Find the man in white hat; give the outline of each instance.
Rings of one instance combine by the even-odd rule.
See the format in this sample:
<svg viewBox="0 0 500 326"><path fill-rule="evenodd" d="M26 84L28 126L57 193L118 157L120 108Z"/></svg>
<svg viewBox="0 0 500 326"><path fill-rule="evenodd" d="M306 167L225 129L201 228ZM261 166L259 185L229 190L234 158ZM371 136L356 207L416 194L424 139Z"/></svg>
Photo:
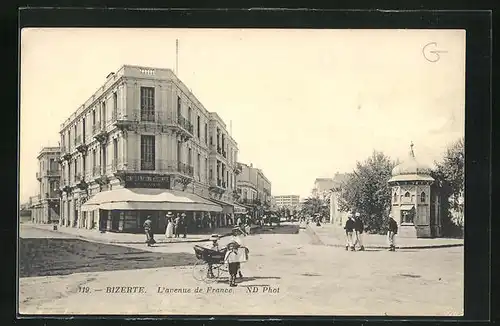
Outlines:
<svg viewBox="0 0 500 326"><path fill-rule="evenodd" d="M361 252L362 251L366 250L365 249L363 245L363 238L364 226L359 212L356 212L355 214L354 227L355 241L353 245L355 248L357 243L358 244L359 244Z"/></svg>

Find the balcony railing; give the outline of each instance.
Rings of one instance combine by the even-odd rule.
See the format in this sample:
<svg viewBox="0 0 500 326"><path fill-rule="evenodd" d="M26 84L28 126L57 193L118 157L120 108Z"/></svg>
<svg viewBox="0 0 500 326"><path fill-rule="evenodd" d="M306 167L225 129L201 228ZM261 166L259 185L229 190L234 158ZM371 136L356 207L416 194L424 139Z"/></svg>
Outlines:
<svg viewBox="0 0 500 326"><path fill-rule="evenodd" d="M178 116L177 118L177 122L179 125L181 127L186 130L191 134L193 134L193 125L189 120L182 116Z"/></svg>
<svg viewBox="0 0 500 326"><path fill-rule="evenodd" d="M60 176L60 170L54 169L50 169L52 170L47 170L46 172L46 176L53 177L54 177Z"/></svg>
<svg viewBox="0 0 500 326"><path fill-rule="evenodd" d="M222 150L220 146L217 146L217 153L222 154Z"/></svg>
<svg viewBox="0 0 500 326"><path fill-rule="evenodd" d="M128 160L128 164L126 165L120 162L113 161L111 165L113 171L122 170L128 172L144 172L167 173L167 174L174 173L179 173L187 176L194 177L194 170L193 166L180 162L173 160L155 160L154 162L137 159L132 160Z"/></svg>

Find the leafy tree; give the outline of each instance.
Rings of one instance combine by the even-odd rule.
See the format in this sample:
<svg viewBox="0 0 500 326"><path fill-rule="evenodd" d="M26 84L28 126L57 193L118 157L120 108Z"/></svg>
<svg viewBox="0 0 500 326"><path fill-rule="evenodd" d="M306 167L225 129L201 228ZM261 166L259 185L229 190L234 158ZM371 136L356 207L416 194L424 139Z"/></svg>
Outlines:
<svg viewBox="0 0 500 326"><path fill-rule="evenodd" d="M439 192L441 199L441 210L443 233L446 235L454 235L463 226L464 222L463 218L464 206L463 202L465 173L464 172L465 163L464 140L465 139L461 138L450 145L444 154L443 159L439 162L435 162L436 168L432 171L432 175L436 181L434 186Z"/></svg>
<svg viewBox="0 0 500 326"><path fill-rule="evenodd" d="M387 182L390 179L392 170L398 162L393 160L381 152L374 151L371 156L363 162L357 162L355 170L351 173L347 175L347 179L342 186L342 191L339 200L339 208L344 211L358 212L362 215L366 230L372 233L384 231L386 217L390 209L391 199L391 190Z"/></svg>

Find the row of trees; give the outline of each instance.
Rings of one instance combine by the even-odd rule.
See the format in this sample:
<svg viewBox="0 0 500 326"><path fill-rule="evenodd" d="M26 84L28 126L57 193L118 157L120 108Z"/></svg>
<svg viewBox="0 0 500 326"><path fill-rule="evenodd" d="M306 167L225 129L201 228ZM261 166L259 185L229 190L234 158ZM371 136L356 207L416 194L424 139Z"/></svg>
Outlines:
<svg viewBox="0 0 500 326"><path fill-rule="evenodd" d="M382 152L374 151L372 155L363 162L357 162L356 167L353 172L348 174L346 180L342 186L342 190L339 202L339 208L344 211L360 212L364 217L364 223L367 230L374 233L384 232L391 205L391 190L387 182L390 178L392 170L399 162L390 158ZM463 138L453 143L446 151L441 161L435 163L436 167L431 174L436 181L435 186L441 197L442 209L441 213L443 230L444 235L452 235L457 229L461 229L464 223L463 214L464 174L464 142ZM319 213L324 217L329 217L329 198L311 197L305 200L301 213L309 216Z"/></svg>

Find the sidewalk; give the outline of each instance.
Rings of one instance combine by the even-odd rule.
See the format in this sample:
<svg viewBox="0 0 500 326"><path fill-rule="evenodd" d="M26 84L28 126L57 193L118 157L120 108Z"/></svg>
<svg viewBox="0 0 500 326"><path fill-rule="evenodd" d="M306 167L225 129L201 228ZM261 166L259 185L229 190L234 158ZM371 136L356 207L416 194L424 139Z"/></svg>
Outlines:
<svg viewBox="0 0 500 326"><path fill-rule="evenodd" d="M30 224L31 227L53 232L68 234L77 238L113 244L145 244L145 234L136 234L126 233L108 232L102 233L97 230L92 230L60 226L59 225L57 231L53 229L53 225ZM230 236L233 226L230 227L218 228L208 231L208 230L202 234L188 234L186 238L172 238L167 240L163 234L155 234L155 239L157 243L179 243L202 242L208 241L211 234L217 234L221 237Z"/></svg>
<svg viewBox="0 0 500 326"><path fill-rule="evenodd" d="M306 233L310 235L314 244L341 247L345 247L346 243L344 230L341 227L330 224L323 224L320 226L311 223L305 229ZM405 238L396 236L396 247L400 249L417 249L434 248L455 247L464 245L464 239L440 238ZM363 239L365 248L384 249L388 248L387 240L385 235L371 234L365 233Z"/></svg>

